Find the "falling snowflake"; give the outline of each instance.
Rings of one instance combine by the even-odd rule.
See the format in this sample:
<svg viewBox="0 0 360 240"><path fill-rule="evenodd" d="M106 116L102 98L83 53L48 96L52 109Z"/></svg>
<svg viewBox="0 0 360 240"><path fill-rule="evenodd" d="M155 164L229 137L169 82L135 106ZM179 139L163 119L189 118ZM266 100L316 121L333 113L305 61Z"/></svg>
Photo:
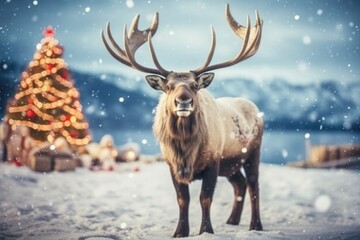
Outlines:
<svg viewBox="0 0 360 240"><path fill-rule="evenodd" d="M302 40L305 45L307 45L311 44L312 41L310 36L306 35L305 35Z"/></svg>
<svg viewBox="0 0 360 240"><path fill-rule="evenodd" d="M134 7L134 3L133 0L127 0L126 2L126 6L129 8L133 8Z"/></svg>
<svg viewBox="0 0 360 240"><path fill-rule="evenodd" d="M91 8L90 7L86 7L85 10L85 12L90 12Z"/></svg>
<svg viewBox="0 0 360 240"><path fill-rule="evenodd" d="M326 212L330 209L331 205L331 200L329 196L325 195L320 195L320 196L316 198L314 203L315 209L319 212Z"/></svg>
<svg viewBox="0 0 360 240"><path fill-rule="evenodd" d="M300 18L300 16L299 15L295 15L294 18L295 20L299 20Z"/></svg>
<svg viewBox="0 0 360 240"><path fill-rule="evenodd" d="M283 149L282 152L282 156L283 158L287 158L288 156L288 151L285 149Z"/></svg>
<svg viewBox="0 0 360 240"><path fill-rule="evenodd" d="M128 225L124 222L123 221L120 225L121 230L122 229L125 229L127 226Z"/></svg>
<svg viewBox="0 0 360 240"><path fill-rule="evenodd" d="M317 15L321 16L323 14L323 10L322 9L318 9L317 11Z"/></svg>

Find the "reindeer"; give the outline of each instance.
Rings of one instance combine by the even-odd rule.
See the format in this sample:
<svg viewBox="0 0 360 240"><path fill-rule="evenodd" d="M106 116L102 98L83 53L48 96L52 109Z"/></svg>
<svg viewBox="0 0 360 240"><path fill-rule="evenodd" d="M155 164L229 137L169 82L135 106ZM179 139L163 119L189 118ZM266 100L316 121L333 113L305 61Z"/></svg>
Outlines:
<svg viewBox="0 0 360 240"><path fill-rule="evenodd" d="M211 28L212 41L208 56L204 64L197 69L187 72L175 72L165 70L160 64L155 53L151 37L156 33L158 25L158 13L155 13L151 26L143 31L138 30L139 15L136 15L128 32L126 24L124 30L124 49L120 48L112 36L109 23L106 27L107 38L102 30L101 36L106 48L113 57L123 64L143 72L152 74L145 77L149 85L153 88L164 92L159 101L156 111L153 127L154 134L160 143L162 155L170 167L171 176L176 191L179 208L179 221L173 237L185 237L189 235L189 224L188 220L190 196L189 191L189 182L198 179L202 179L200 199L202 210L202 221L200 229L200 234L204 232L214 233L210 218L210 209L214 191L218 176L225 176L233 186L235 195L232 212L227 221L228 224L238 225L240 221L247 185L249 189L251 204L251 217L250 230L262 230L259 209L259 188L258 184L260 151L263 129L263 121L257 107L251 102L242 98L224 98L214 99L205 88L210 85L215 75L209 71L234 65L254 55L259 48L263 22L256 11L256 25L251 28L248 16L246 27L240 25L232 16L227 3L225 13L229 26L245 42L238 54L231 60L216 64L210 65L216 45L215 29ZM151 55L156 68L150 68L142 65L135 60L135 51L147 41ZM243 168L246 178L242 174Z"/></svg>

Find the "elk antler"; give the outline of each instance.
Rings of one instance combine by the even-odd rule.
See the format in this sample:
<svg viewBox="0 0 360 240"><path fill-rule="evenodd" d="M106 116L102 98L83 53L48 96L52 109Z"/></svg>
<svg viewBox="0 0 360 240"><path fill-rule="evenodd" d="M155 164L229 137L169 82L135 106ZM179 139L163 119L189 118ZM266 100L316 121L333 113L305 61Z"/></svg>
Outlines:
<svg viewBox="0 0 360 240"><path fill-rule="evenodd" d="M252 56L256 53L258 49L260 44L263 21L260 18L260 16L256 10L256 24L252 29L250 26L250 19L248 15L247 20L247 27L242 26L235 20L231 14L229 4L227 4L225 13L228 23L232 29L240 38L244 40L244 43L239 53L231 60L213 65L209 65L212 59L214 52L216 43L214 30L212 27L212 41L210 50L207 59L203 65L197 69L192 72L197 76L205 72L234 65Z"/></svg>
<svg viewBox="0 0 360 240"><path fill-rule="evenodd" d="M159 17L157 12L154 16L151 26L148 29L141 31L138 28L138 23L140 17L138 13L134 18L131 24L130 28L128 33L126 25L125 24L124 31L124 44L125 50L119 47L119 46L115 41L111 33L110 28L110 23L108 22L106 26L106 31L110 44L108 42L105 37L103 30L101 30L101 36L104 44L106 48L113 57L120 62L128 66L143 72L161 75L166 77L169 72L162 67L158 61L151 41L151 37L156 33L158 25L158 21ZM157 69L149 68L142 65L138 63L135 59L135 53L139 47L145 43L148 42L152 58Z"/></svg>

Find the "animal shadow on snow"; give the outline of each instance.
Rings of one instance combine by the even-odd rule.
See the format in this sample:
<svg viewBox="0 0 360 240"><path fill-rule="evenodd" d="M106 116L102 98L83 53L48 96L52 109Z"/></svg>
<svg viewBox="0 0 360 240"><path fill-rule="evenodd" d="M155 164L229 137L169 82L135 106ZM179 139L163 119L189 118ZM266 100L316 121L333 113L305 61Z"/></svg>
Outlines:
<svg viewBox="0 0 360 240"><path fill-rule="evenodd" d="M122 239L118 236L114 235L103 235L99 234L97 235L91 235L77 238L79 239L77 240L88 240L100 238L106 240L104 239L120 240Z"/></svg>

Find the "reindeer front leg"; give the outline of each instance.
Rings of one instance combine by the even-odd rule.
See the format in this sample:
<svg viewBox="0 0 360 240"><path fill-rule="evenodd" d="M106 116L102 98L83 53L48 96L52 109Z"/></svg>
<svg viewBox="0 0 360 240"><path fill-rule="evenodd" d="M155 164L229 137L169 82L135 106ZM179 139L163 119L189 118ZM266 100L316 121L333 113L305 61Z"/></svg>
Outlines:
<svg viewBox="0 0 360 240"><path fill-rule="evenodd" d="M218 173L218 168L217 164L212 165L214 166L210 166L206 168L203 172L203 179L200 197L200 201L202 210L202 221L199 234L202 234L203 232L214 233L211 222L210 215L210 209L217 179Z"/></svg>
<svg viewBox="0 0 360 240"><path fill-rule="evenodd" d="M188 185L183 183L179 183L176 179L170 166L170 170L175 190L177 195L177 199L179 207L179 219L177 227L173 237L187 237L189 234L189 223L188 219L189 207L190 198L189 189Z"/></svg>

